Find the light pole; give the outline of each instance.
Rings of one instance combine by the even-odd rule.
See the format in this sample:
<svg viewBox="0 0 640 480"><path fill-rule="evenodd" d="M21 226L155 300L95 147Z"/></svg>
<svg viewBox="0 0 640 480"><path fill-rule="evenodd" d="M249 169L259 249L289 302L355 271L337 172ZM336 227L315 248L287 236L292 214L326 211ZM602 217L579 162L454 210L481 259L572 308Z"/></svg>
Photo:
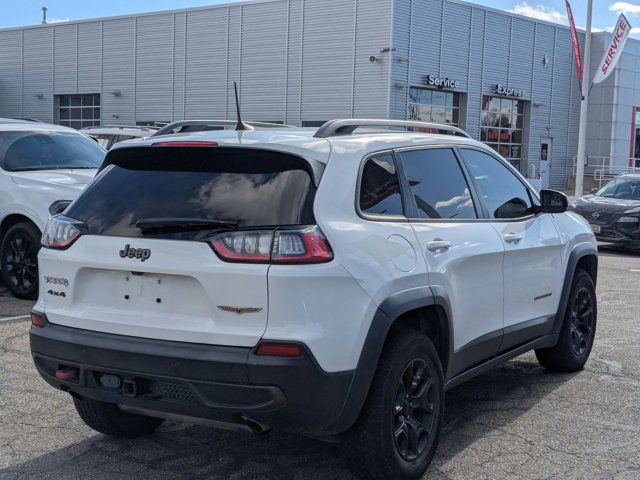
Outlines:
<svg viewBox="0 0 640 480"><path fill-rule="evenodd" d="M590 83L590 62L591 40L592 12L593 0L588 0L587 13L587 18L585 42L582 83L582 93L580 109L580 114L576 173L575 190L575 194L578 198L583 195L584 167L586 156L587 112L588 114L588 102Z"/></svg>

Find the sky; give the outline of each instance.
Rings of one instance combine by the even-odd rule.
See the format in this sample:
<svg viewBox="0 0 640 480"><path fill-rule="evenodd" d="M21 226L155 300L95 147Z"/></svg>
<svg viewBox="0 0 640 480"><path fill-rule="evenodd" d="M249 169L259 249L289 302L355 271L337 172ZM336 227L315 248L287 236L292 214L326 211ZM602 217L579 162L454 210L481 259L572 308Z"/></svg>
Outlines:
<svg viewBox="0 0 640 480"><path fill-rule="evenodd" d="M2 12L0 16L0 28L5 28L37 24L41 22L42 16L41 6L45 3L49 8L48 15L50 22L56 22L163 10L229 3L233 0L49 0L0 0ZM528 16L563 24L567 24L565 0L476 0L473 2ZM610 1L594 0L593 25L595 29L610 31L620 13L624 12L634 29L631 34L640 39L640 0ZM586 24L586 10L587 0L571 0L574 17L579 28Z"/></svg>

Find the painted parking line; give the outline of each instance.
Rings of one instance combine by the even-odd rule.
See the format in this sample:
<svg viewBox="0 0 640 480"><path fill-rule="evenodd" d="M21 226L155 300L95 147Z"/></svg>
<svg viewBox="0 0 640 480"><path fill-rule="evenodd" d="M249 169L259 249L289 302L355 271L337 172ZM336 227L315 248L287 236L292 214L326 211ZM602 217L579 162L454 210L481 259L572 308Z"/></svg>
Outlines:
<svg viewBox="0 0 640 480"><path fill-rule="evenodd" d="M4 317L0 318L0 323L3 322L9 321L22 319L26 319L30 318L30 315L18 315L20 316Z"/></svg>
<svg viewBox="0 0 640 480"><path fill-rule="evenodd" d="M640 269L631 269L628 271L633 272L640 272Z"/></svg>

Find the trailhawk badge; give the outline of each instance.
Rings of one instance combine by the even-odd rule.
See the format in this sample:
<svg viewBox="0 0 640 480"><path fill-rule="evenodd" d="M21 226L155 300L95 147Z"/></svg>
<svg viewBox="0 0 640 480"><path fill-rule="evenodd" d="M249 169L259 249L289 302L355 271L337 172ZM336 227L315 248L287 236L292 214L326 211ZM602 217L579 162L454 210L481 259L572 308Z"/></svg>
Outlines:
<svg viewBox="0 0 640 480"><path fill-rule="evenodd" d="M234 313L238 315L249 313L257 313L262 311L264 309L257 307L234 307L230 306L218 305L217 308L223 311Z"/></svg>
<svg viewBox="0 0 640 480"><path fill-rule="evenodd" d="M149 249L132 248L128 243L124 248L124 249L119 252L120 257L125 258L134 258L139 259L143 262L150 258L151 250Z"/></svg>

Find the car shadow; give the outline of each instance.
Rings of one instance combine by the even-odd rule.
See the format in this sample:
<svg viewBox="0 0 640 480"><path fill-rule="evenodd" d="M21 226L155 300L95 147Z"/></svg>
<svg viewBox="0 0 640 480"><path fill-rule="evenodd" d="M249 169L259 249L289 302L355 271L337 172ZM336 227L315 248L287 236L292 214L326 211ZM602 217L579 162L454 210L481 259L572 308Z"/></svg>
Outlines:
<svg viewBox="0 0 640 480"><path fill-rule="evenodd" d="M119 440L96 434L81 425L72 408L56 414L60 417L56 430L69 433L68 445L55 451L46 453L0 471L0 479L29 478L65 480L80 478L103 479L185 478L192 479L234 479L238 480L357 479L348 468L347 458L339 446L279 431L258 437L249 434L223 431L168 422L156 434L136 440ZM533 407L572 376L549 374L538 365L530 353L447 392L445 419L439 448L430 471L459 455L476 440L504 428ZM50 429L44 436L56 434Z"/></svg>

